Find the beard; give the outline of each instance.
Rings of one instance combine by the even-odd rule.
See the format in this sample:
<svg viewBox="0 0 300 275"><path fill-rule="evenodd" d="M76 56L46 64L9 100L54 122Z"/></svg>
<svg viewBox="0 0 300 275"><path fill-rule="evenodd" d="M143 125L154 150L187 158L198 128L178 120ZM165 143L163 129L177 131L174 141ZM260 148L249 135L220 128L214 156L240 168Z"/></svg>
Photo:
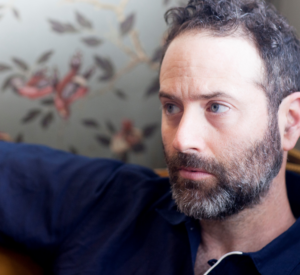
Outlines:
<svg viewBox="0 0 300 275"><path fill-rule="evenodd" d="M262 198L268 193L272 180L276 177L280 170L283 159L283 154L277 120L277 115L269 123L268 128L263 139L250 144L241 143L239 144L233 144L225 149L218 160L214 158L179 152L173 156L169 156L165 150L165 157L169 171L172 193L173 198L181 212L196 219L221 220L238 213L246 208L250 208L260 203ZM179 169L185 167L202 169L214 176L201 180L193 180L185 179L179 176Z"/></svg>

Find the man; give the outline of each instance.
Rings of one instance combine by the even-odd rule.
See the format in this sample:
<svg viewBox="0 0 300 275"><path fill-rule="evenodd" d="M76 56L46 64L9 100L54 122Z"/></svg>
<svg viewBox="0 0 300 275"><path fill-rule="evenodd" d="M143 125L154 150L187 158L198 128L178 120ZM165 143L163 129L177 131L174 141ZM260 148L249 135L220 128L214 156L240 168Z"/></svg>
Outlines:
<svg viewBox="0 0 300 275"><path fill-rule="evenodd" d="M287 151L293 148L300 134L300 95L299 91L300 47L292 29L283 18L261 0L191 0L187 7L171 9L166 15L167 21L172 20L160 74L160 98L162 105L162 136L170 177L172 197L168 179L161 179L146 169L113 161L83 158L37 146L1 144L0 167L0 216L1 244L23 248L51 274L263 274L300 274L300 242L299 237L300 221L295 220L300 214L298 175L288 174L285 183L285 165L287 158Z"/></svg>
<svg viewBox="0 0 300 275"><path fill-rule="evenodd" d="M198 248L195 267L195 274L203 274L208 268L208 260L221 258L224 254L234 251L252 252L260 250L294 224L295 220L287 200L284 173L287 151L293 148L299 136L299 108L300 104L299 89L299 44L288 26L273 10L267 9L261 1L191 1L186 9L174 9L166 15L173 18L173 27L168 39L167 49L162 65L160 77L161 87L160 97L163 106L162 125L162 132L167 161L170 172L174 198L180 210L187 215L200 220L202 240ZM291 58L292 66L287 69L288 55L297 50L297 54Z"/></svg>

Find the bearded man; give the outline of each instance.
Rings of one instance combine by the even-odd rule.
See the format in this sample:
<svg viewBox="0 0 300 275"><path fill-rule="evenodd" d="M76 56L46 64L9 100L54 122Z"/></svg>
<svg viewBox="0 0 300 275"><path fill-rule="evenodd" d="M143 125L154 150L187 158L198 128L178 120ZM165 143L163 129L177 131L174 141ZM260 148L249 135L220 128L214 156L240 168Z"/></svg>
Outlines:
<svg viewBox="0 0 300 275"><path fill-rule="evenodd" d="M84 158L38 146L1 143L0 202L0 244L27 251L49 274L171 274L242 274L300 274L300 231L300 199L299 176L285 172L288 151L293 148L300 134L300 45L293 30L284 18L262 0L191 0L186 7L173 8L165 14L170 26L161 67L159 97L162 104L162 136L170 178L159 178L147 169L114 161Z"/></svg>
<svg viewBox="0 0 300 275"><path fill-rule="evenodd" d="M201 229L201 238L195 263L195 274L203 274L208 268L207 262L211 259L220 259L224 254L231 255L260 250L293 225L295 221L286 194L284 172L287 155L286 151L292 149L299 135L299 86L299 44L291 30L282 19L271 9L267 9L262 1L191 1L186 8L173 9L167 13L167 18L173 20L160 75L161 86L160 97L163 106L162 119L162 134L174 200L182 212L200 221ZM288 60L293 51L298 51L297 56L290 57L291 65Z"/></svg>

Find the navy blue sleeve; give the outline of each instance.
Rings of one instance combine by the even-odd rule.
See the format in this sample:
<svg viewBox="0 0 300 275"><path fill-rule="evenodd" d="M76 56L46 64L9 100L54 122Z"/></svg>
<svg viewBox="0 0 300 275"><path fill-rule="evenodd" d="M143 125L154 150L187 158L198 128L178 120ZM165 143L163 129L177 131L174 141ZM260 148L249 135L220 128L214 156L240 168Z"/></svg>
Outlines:
<svg viewBox="0 0 300 275"><path fill-rule="evenodd" d="M138 229L137 225L142 224L146 221L152 225L151 218L158 216L154 209L156 203L169 193L169 187L168 180L160 178L150 170L140 166L124 164L118 161L103 159L92 159L75 155L41 146L0 142L0 245L7 245L23 250L32 257L50 274L105 274L107 268L115 268L116 254L127 258L129 247L127 243L133 244ZM126 249L121 253L120 248Z"/></svg>
<svg viewBox="0 0 300 275"><path fill-rule="evenodd" d="M114 175L124 165L118 161L99 159L92 159L77 156L42 146L29 145L0 142L0 244L4 245L11 242L21 244L26 250L38 252L42 251L44 256L54 254L58 247L63 241L78 225L101 198L101 195Z"/></svg>

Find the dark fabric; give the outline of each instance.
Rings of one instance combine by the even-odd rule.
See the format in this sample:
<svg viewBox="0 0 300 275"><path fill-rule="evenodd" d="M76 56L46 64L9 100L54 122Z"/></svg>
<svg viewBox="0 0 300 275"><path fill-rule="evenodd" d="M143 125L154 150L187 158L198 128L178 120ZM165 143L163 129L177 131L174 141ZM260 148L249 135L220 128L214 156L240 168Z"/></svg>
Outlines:
<svg viewBox="0 0 300 275"><path fill-rule="evenodd" d="M25 251L35 258L49 274L91 274L112 275L117 274L166 275L193 274L193 267L198 247L201 240L200 236L201 230L198 222L178 212L171 196L168 178L160 178L151 171L139 166L127 165L117 161L81 157L40 146L13 144L0 142L0 244ZM300 228L299 220L291 228L258 252L229 256L219 263L215 264L210 274L263 274L299 274L300 250L299 232ZM299 196L299 176L288 172L287 178L288 193L295 215L300 213Z"/></svg>
<svg viewBox="0 0 300 275"><path fill-rule="evenodd" d="M243 255L230 255L220 262L209 274L212 275L234 275L238 274L245 275L250 275L259 274L253 262L250 257ZM272 273L275 274L281 274L279 273Z"/></svg>

